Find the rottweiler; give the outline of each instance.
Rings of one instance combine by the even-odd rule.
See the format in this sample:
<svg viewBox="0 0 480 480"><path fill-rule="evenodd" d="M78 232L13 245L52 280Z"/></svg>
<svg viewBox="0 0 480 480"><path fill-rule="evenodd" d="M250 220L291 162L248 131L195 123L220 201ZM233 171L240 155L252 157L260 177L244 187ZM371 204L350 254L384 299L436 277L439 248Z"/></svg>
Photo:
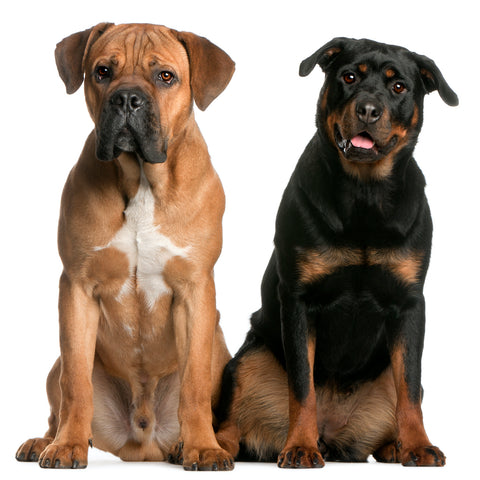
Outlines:
<svg viewBox="0 0 480 480"><path fill-rule="evenodd" d="M425 193L425 178L412 155L423 121L424 95L436 90L447 105L458 105L458 98L432 60L401 47L363 39L335 38L300 64L300 76L307 76L318 64L326 74L317 105L316 132L303 153L286 188L277 215L273 252L261 285L262 307L251 316L251 328L241 349L225 367L217 439L233 456L243 453L260 460L277 460L279 467L323 467L326 461L363 462L372 454L377 461L414 466L444 466L445 454L428 439L422 420L421 362L425 325L425 304L423 289L431 252L432 221Z"/></svg>

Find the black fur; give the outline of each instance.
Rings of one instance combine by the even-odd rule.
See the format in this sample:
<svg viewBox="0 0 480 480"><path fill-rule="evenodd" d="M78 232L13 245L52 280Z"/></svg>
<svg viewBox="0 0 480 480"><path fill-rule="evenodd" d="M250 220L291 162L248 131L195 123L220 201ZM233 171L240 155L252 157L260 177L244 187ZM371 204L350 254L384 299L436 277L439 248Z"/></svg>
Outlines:
<svg viewBox="0 0 480 480"><path fill-rule="evenodd" d="M264 346L270 349L287 371L290 387L299 401L305 400L309 389L307 341L310 336L316 335L314 378L316 385L333 384L340 390L346 391L377 377L390 365L392 349L400 344L405 345L405 376L411 401L419 400L422 392L420 381L425 319L423 287L431 250L432 222L424 189L425 179L412 155L422 123L423 99L425 94L437 89L445 103L455 105L459 102L432 60L399 47L381 44L372 41L336 38L301 63L300 74L305 77L318 63L326 75L317 108L316 132L300 159L282 198L276 221L275 248L262 281L262 307L251 317L251 329L243 346L225 370L220 419L228 417L228 407L235 385L236 366L242 355ZM375 152L346 146L349 138L335 143L328 121L350 102L359 102L365 96L383 109L383 115L389 115L391 126L407 129L407 139L402 146L399 138L390 138L383 154L381 144ZM308 251L320 254L332 248L365 253L365 261L352 265L344 265L310 282L301 281L301 254ZM366 252L373 251L416 252L421 260L415 282L405 282L384 265L369 264ZM391 171L382 177L360 178L344 168L345 163L361 167L381 162L392 150L394 154ZM342 76L351 71L357 77L353 84L347 84ZM375 139L377 124L364 127ZM407 88L398 94L393 89L402 90L394 81Z"/></svg>

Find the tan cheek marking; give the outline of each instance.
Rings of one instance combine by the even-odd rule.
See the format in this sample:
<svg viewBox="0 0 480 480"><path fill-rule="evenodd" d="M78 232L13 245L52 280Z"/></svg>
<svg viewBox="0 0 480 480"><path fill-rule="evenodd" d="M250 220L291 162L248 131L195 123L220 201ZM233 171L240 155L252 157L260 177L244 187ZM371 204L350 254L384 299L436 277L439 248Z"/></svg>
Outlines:
<svg viewBox="0 0 480 480"><path fill-rule="evenodd" d="M400 125L394 126L391 131L391 135L388 141L389 141L396 135L398 139L397 143L393 150L384 158L372 166L364 166L360 165L348 166L353 173L360 178L370 178L379 180L388 178L392 171L394 162L394 158L399 151L404 147L409 140L409 131L417 125L419 119L418 108L415 107L410 123L410 127L404 127ZM369 172L365 169L362 170L363 166L369 168Z"/></svg>
<svg viewBox="0 0 480 480"><path fill-rule="evenodd" d="M415 104L414 110L411 121L410 122L411 127L416 127L418 123L419 119L419 111L417 106Z"/></svg>
<svg viewBox="0 0 480 480"><path fill-rule="evenodd" d="M398 139L397 143L392 151L388 155L371 167L369 173L365 169L362 173L362 167L369 167L371 166L356 165L351 168L357 167L356 175L357 174L359 178L370 178L378 180L381 180L389 177L392 171L394 163L394 159L398 152L404 148L409 139L408 132L409 134L409 129L402 126L394 126L391 131L391 135L389 141L396 135ZM418 117L415 119L415 112L412 121L418 121Z"/></svg>
<svg viewBox="0 0 480 480"><path fill-rule="evenodd" d="M408 132L407 128L403 126L399 125L395 126L396 125L393 125L391 131L392 134L390 138L391 138L396 135L399 139L400 140L398 144L396 145L401 145L403 146L400 141L405 138Z"/></svg>
<svg viewBox="0 0 480 480"><path fill-rule="evenodd" d="M411 120L409 126L406 127L402 125L392 125L390 140L391 140L395 134L399 139L399 141L394 149L392 153L397 151L404 146L405 142L404 140L408 140L408 136L409 130L417 126L419 119L419 111L417 106L415 105Z"/></svg>
<svg viewBox="0 0 480 480"><path fill-rule="evenodd" d="M351 127L352 119L355 118L355 102L351 101L350 103L346 104L342 110L336 111L329 114L326 120L327 129L327 133L333 145L336 147L340 154L340 157L343 158L343 154L339 150L336 142L335 135L335 125L339 126L341 135L345 137L345 133L341 130L349 130Z"/></svg>
<svg viewBox="0 0 480 480"><path fill-rule="evenodd" d="M321 103L321 108L322 112L325 112L328 98L328 94L329 90L327 86L322 96Z"/></svg>
<svg viewBox="0 0 480 480"><path fill-rule="evenodd" d="M327 133L332 144L336 146L334 129L336 124L340 123L339 122L341 117L340 116L337 112L332 112L326 119L326 125Z"/></svg>

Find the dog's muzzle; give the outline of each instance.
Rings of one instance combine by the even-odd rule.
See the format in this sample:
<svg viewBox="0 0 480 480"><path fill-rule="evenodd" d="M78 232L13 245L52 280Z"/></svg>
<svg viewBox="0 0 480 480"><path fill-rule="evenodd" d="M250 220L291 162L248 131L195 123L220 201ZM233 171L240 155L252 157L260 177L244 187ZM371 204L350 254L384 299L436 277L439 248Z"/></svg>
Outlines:
<svg viewBox="0 0 480 480"><path fill-rule="evenodd" d="M97 139L96 148L97 159L108 161L118 157L123 152L133 152L140 156L143 160L149 163L163 163L166 159L166 142L161 140L160 123L157 115L154 111L151 101L148 96L139 89L121 89L114 92L105 103L96 132Z"/></svg>
<svg viewBox="0 0 480 480"><path fill-rule="evenodd" d="M363 95L356 99L346 111L341 120L334 125L334 137L337 146L347 160L356 163L374 163L388 155L394 148L398 141L398 136L392 135L390 118L384 106L372 96Z"/></svg>

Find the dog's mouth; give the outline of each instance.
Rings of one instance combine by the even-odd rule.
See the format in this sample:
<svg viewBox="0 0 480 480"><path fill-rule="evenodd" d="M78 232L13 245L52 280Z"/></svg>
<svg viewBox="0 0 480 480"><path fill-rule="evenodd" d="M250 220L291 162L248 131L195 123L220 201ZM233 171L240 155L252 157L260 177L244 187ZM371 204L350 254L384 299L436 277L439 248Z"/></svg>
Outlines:
<svg viewBox="0 0 480 480"><path fill-rule="evenodd" d="M140 149L131 131L127 127L123 127L120 131L114 141L114 156L116 157L123 152L136 152Z"/></svg>
<svg viewBox="0 0 480 480"><path fill-rule="evenodd" d="M366 132L360 132L359 134L354 137L350 140L350 144L355 148L361 148L365 150L376 150L376 146L374 141L372 137Z"/></svg>
<svg viewBox="0 0 480 480"><path fill-rule="evenodd" d="M335 139L337 146L343 154L346 159L353 162L366 163L375 163L389 153L393 149L397 142L397 136L395 135L391 138L385 146L379 145L373 136L366 131L362 131L353 136L349 139L342 136L339 126L335 124Z"/></svg>
<svg viewBox="0 0 480 480"><path fill-rule="evenodd" d="M160 112L155 108L155 104L146 93L139 89L118 89L105 99L96 127L96 153L98 160L109 161L116 159L123 152L134 153L142 160L149 163L162 163L166 161L167 140L162 133L160 125Z"/></svg>
<svg viewBox="0 0 480 480"><path fill-rule="evenodd" d="M141 130L133 127L127 122L119 123L114 121L97 129L97 157L101 160L108 161L118 157L122 152L129 152L137 154L143 161L150 163L163 163L166 159L166 141L163 141L163 145L159 147L155 140L158 136L158 132L141 132Z"/></svg>

